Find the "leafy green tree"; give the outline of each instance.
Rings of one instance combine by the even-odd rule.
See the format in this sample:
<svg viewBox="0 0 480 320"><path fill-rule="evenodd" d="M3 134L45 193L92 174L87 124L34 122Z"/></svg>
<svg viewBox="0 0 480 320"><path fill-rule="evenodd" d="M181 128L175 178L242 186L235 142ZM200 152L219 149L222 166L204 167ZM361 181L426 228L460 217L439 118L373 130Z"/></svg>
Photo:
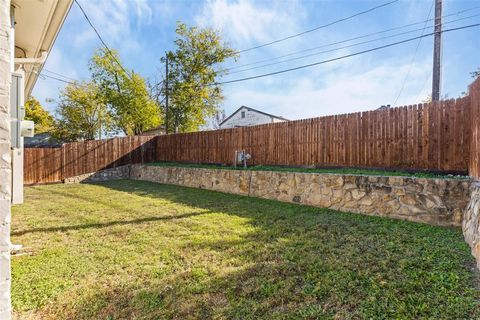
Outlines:
<svg viewBox="0 0 480 320"><path fill-rule="evenodd" d="M104 49L99 49L93 56L90 62L90 70L92 74L92 80L100 89L103 94L105 103L106 103L116 125L125 135L134 135L139 134L148 129L160 125L161 121L159 108L155 101L150 97L145 80L139 75L132 71L131 74L126 71L121 64L117 51L107 51Z"/></svg>
<svg viewBox="0 0 480 320"><path fill-rule="evenodd" d="M25 104L25 119L34 121L35 125L35 133L39 133L38 134L52 131L55 125L55 121L52 115L46 110L42 106L39 101L32 96L27 101Z"/></svg>
<svg viewBox="0 0 480 320"><path fill-rule="evenodd" d="M53 136L61 141L67 142L81 140L92 140L114 132L114 122L107 108L104 96L100 88L94 82L83 82L68 85L60 92L60 100L56 109L57 126Z"/></svg>
<svg viewBox="0 0 480 320"><path fill-rule="evenodd" d="M195 131L206 124L208 119L216 116L223 98L221 87L216 84L217 77L226 74L226 69L214 66L224 61L228 58L236 57L237 53L221 40L220 32L210 28L200 29L196 27L188 27L183 23L178 23L176 29L177 37L175 41L176 50L167 53L169 70L168 76L169 102L168 115L164 104L162 109L166 120L168 119L168 132L182 132ZM160 95L164 97L166 92L166 83L164 74L164 80L156 86L161 90ZM165 63L166 59L162 57L161 61Z"/></svg>
<svg viewBox="0 0 480 320"><path fill-rule="evenodd" d="M479 77L480 75L480 67L476 70L478 71L475 71L471 72L472 77L475 78Z"/></svg>

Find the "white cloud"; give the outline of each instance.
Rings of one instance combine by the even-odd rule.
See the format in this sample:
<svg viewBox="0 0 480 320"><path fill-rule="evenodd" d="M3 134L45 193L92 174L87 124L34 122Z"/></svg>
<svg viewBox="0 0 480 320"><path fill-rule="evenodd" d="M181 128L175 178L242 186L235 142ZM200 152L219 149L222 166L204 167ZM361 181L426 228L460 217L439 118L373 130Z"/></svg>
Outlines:
<svg viewBox="0 0 480 320"><path fill-rule="evenodd" d="M81 4L91 21L108 45L134 51L141 48L139 33L141 26L150 24L152 20L152 10L146 0L137 0L133 1L125 0L105 0L101 1L83 1ZM97 37L95 33L85 20L82 13L77 9L77 19L79 24L83 26L73 40L76 47L81 48Z"/></svg>
<svg viewBox="0 0 480 320"><path fill-rule="evenodd" d="M225 85L225 107L227 114L235 110L241 105L256 107L271 113L293 119L305 118L375 109L382 105L394 103L412 61L411 52L404 56L399 48L383 55L369 54L285 74ZM208 0L196 19L197 23L206 26L212 26L222 31L225 37L240 49L263 43L294 34L312 27L312 21L301 2L272 2L268 8L249 0ZM351 37L352 30L347 29L343 30L341 26L312 33L305 37L300 37L260 50L247 53L237 65L280 55L330 41ZM430 73L430 62L418 56L413 64L397 105L416 103L427 95L428 88L425 84ZM364 47L339 50L331 53L287 63L228 76L221 80L227 80L251 76L318 61L349 54L364 49ZM407 21L419 19L416 15L402 18ZM409 6L418 6L414 2ZM377 28L383 29L381 23Z"/></svg>
<svg viewBox="0 0 480 320"><path fill-rule="evenodd" d="M315 82L315 77L311 73L295 77L296 81L284 81L284 87L275 90L263 89L259 90L250 84L234 88L226 88L227 96L226 104L227 108L227 114L242 105L257 107L265 111L292 119L308 118L326 115L348 113L375 109L385 104L392 104L397 96L406 73L410 65L408 60L399 65L395 65L388 63L372 67L365 67L363 71L357 71L358 67L350 68L343 68L325 75L321 85ZM421 89L430 72L430 66L426 60L412 65L409 77L397 105L417 103L417 96L427 93ZM279 77L273 80L281 81ZM253 81L262 81L261 78Z"/></svg>
<svg viewBox="0 0 480 320"><path fill-rule="evenodd" d="M135 3L136 7L137 25L137 31L139 31L142 25L145 24L151 24L153 14L152 9L149 4L147 0L136 0Z"/></svg>
<svg viewBox="0 0 480 320"><path fill-rule="evenodd" d="M280 2L271 2L269 7L263 7L254 1L248 0L237 0L233 1L223 0L208 0L203 7L199 15L195 19L196 23L202 26L211 26L222 31L223 35L230 40L232 45L240 47L236 49L242 49L247 46L269 41L298 31L299 25L305 14L303 9L300 3L296 1ZM295 15L291 14L295 11Z"/></svg>
<svg viewBox="0 0 480 320"><path fill-rule="evenodd" d="M108 0L96 1L78 0L91 21L109 47L120 50L123 56L142 50L141 28L151 23L153 13L147 0ZM88 76L87 64L93 48L100 47L101 43L76 4L74 4L62 33L66 31L67 37L64 33L60 36L68 39L67 43L57 43L49 55L45 69L59 73L71 79L63 79L68 81L72 79L79 80ZM33 95L50 110L54 109L55 103L46 102L46 99L57 99L59 90L64 87L65 83L43 77L37 80ZM45 75L52 75L58 77L45 71Z"/></svg>

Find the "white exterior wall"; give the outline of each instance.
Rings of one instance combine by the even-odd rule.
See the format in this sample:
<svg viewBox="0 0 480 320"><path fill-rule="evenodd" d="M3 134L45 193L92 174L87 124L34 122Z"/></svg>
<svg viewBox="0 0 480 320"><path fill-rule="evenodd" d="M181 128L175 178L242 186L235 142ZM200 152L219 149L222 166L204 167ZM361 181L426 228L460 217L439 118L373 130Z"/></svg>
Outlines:
<svg viewBox="0 0 480 320"><path fill-rule="evenodd" d="M246 108L242 108L232 116L219 127L222 129L240 127L257 125L277 122L281 122L285 121L277 118L271 117L261 113L255 112L257 111L252 111ZM246 112L245 113L245 118L242 118L242 111Z"/></svg>
<svg viewBox="0 0 480 320"><path fill-rule="evenodd" d="M10 233L11 211L11 159L10 126L10 91L12 67L13 65L11 53L11 47L13 34L10 27L10 0L0 0L0 319L7 320L11 318L11 303L10 290L11 282L10 259Z"/></svg>

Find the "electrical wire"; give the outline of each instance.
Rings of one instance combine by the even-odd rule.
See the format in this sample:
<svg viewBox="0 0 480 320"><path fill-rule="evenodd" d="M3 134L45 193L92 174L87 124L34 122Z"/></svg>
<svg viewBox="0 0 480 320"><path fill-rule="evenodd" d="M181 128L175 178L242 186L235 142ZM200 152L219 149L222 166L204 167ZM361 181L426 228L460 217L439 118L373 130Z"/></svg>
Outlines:
<svg viewBox="0 0 480 320"><path fill-rule="evenodd" d="M358 16L369 13L383 7L390 5L399 1L400 0L395 0L388 2L363 11L357 13L328 23L308 30L289 36L282 38L269 42L249 48L238 51L236 53L241 53L250 51L268 46L281 42L313 32L318 30L324 28L337 24L341 22L346 21Z"/></svg>
<svg viewBox="0 0 480 320"><path fill-rule="evenodd" d="M86 87L86 86L75 80L73 81L68 81L57 77L42 73L37 73L37 75L43 80L47 80L44 78L49 78L55 80L75 86Z"/></svg>
<svg viewBox="0 0 480 320"><path fill-rule="evenodd" d="M45 74L39 74L39 77L43 80L47 80L44 78L48 78L52 79L69 84L74 85L78 85L78 83L70 81L65 80L54 76L52 76Z"/></svg>
<svg viewBox="0 0 480 320"><path fill-rule="evenodd" d="M424 89L425 89L425 87L428 81L432 78L432 73L433 73L432 71L424 81L421 87L421 90L419 92L415 101L419 101Z"/></svg>
<svg viewBox="0 0 480 320"><path fill-rule="evenodd" d="M365 50L342 56L312 63L295 67L274 72L267 73L249 77L218 82L208 85L210 86L226 84L246 81L250 80L289 72L327 63L340 60L351 57L375 51L409 42L422 38L434 35L435 32L407 39L384 45ZM467 25L459 27L444 30L440 33L445 33L465 29L480 26L480 22L475 24Z"/></svg>
<svg viewBox="0 0 480 320"><path fill-rule="evenodd" d="M246 81L265 77L289 72L307 68L340 60L368 53L395 46L422 38L428 37L434 35L435 31L431 33L403 40L380 46L365 50L342 56L334 58L316 62L291 68L254 76L230 80L220 82L216 82L205 86L214 86L233 83ZM451 32L480 26L480 23L467 25L443 30L442 29L441 33ZM43 76L63 82L71 84L78 85L78 83L67 81L59 78L44 74L42 74Z"/></svg>
<svg viewBox="0 0 480 320"><path fill-rule="evenodd" d="M101 42L109 54L116 62L125 73L127 75L130 77L130 75L125 69L112 52L99 33L95 27L92 23L85 11L77 0L74 0L74 1L80 9L82 12L86 20L94 31Z"/></svg>
<svg viewBox="0 0 480 320"><path fill-rule="evenodd" d="M355 37L311 48L306 49L276 57L269 59L259 61L229 68L228 70L234 70L243 67L271 61L294 55L305 52L312 51L317 49L347 42L371 36L405 28L424 23L429 23L427 22L432 21L435 19L428 19L426 20L409 24L403 26L395 27L384 30ZM459 15L472 10L480 9L480 6L462 10L446 15L442 16L442 19L445 18L456 15ZM329 52L341 49L350 47L356 45L368 43L368 41L359 43L334 49L320 52L316 53L317 54ZM51 71L44 68L43 70L61 77L71 80L75 82L76 80L56 72ZM74 0L83 12L85 17L90 24L92 28L96 31L95 27L91 24L89 19L85 12L77 1L78 0ZM473 15L467 17L449 21L443 24L445 24L458 21L474 17L479 15ZM97 32L97 35L100 39L106 48L108 48L99 34ZM410 31L402 33L390 36L392 37L400 35L410 33ZM384 37L371 41L375 41L387 38L389 37ZM291 60L285 60L278 63L290 61ZM247 69L240 72L251 70L252 69ZM417 31L421 29L417 29L412 31ZM264 67L263 65L258 67ZM229 74L238 73L236 72L232 73ZM304 57L311 56L308 55ZM119 64L123 68L123 67Z"/></svg>
<svg viewBox="0 0 480 320"><path fill-rule="evenodd" d="M78 80L72 78L61 74L53 71L51 71L45 68L42 68L42 72L46 72L45 71L52 74L69 80L74 82L78 82Z"/></svg>
<svg viewBox="0 0 480 320"><path fill-rule="evenodd" d="M298 60L318 55L325 53L332 52L361 45L369 43L376 42L381 40L388 39L415 32L422 31L422 36L424 33L426 28L425 27L391 35L378 38L360 42L348 45L335 48L314 53L293 58L283 60L278 62L274 62L254 67L244 69L233 72L229 72L228 75L230 75L247 71L265 67ZM442 24L445 25L467 19L480 16L480 14L476 14L468 17L461 18L444 23ZM431 26L432 28L436 26Z"/></svg>
<svg viewBox="0 0 480 320"><path fill-rule="evenodd" d="M407 80L409 76L415 60L421 43L423 39L424 38L420 38L417 44L407 72L402 83L402 85L397 95L393 104L395 106L397 103L404 89ZM435 2L435 0L433 0L428 14L427 19L429 19L433 9ZM422 31L422 35L423 35L427 27L427 23L426 22ZM437 25L433 26L436 27L436 26Z"/></svg>
<svg viewBox="0 0 480 320"><path fill-rule="evenodd" d="M244 67L272 61L306 52L311 51L330 46L365 38L376 35L410 27L430 22L435 20L434 18L425 20L405 25L391 28L375 32L354 37L347 39L334 42L314 47L293 52L279 56L267 59L260 60L255 62L243 64L228 68L228 70L235 70ZM442 20L443 19L453 16L457 16L466 12L474 10L480 9L480 6L476 6L468 9L462 10L446 15L442 16ZM468 17L449 21L448 23L477 16L478 15L474 15ZM415 30L421 30L420 28Z"/></svg>

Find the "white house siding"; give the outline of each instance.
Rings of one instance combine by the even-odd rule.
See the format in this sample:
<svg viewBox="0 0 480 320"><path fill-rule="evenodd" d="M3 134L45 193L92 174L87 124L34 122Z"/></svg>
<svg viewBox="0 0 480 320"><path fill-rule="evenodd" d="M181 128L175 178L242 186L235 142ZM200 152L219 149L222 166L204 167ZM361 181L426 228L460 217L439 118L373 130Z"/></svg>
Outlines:
<svg viewBox="0 0 480 320"><path fill-rule="evenodd" d="M274 117L273 117L245 108L241 108L239 111L234 114L219 127L223 129L229 128L249 126L264 124L276 122L280 122L285 121ZM245 112L245 118L242 118L242 112Z"/></svg>
<svg viewBox="0 0 480 320"><path fill-rule="evenodd" d="M10 143L10 116L9 112L10 100L11 70L12 65L11 60L10 37L10 0L0 0L0 319L11 319L11 308L10 287L11 283L10 260L10 244L11 198L11 166Z"/></svg>

